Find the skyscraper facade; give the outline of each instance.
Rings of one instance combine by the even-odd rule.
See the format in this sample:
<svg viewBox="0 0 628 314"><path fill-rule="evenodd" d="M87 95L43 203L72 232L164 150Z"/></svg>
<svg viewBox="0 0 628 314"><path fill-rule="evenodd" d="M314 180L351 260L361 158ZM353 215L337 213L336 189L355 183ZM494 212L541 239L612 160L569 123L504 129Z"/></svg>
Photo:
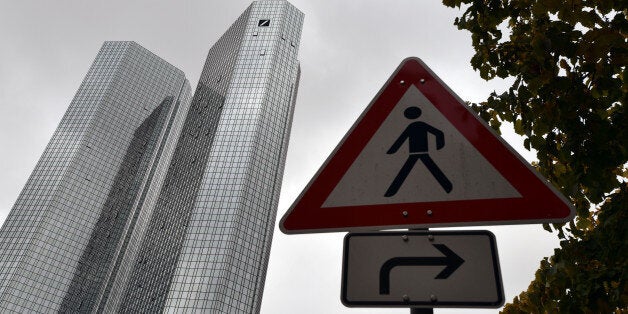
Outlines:
<svg viewBox="0 0 628 314"><path fill-rule="evenodd" d="M273 232L292 117L300 73L297 56L304 15L286 1L260 1L252 4L209 53L199 86L211 86L223 76L228 76L230 82L224 93L224 103L211 101L218 106L220 117L213 144L209 152L203 178L193 205L189 224L165 306L168 311L191 308L217 313L259 312ZM241 38L237 53L222 62L222 66L214 68L211 64L222 58L217 56L237 39ZM193 100L202 102L204 91ZM221 93L222 88L218 82L215 89ZM198 268L207 270L199 273Z"/></svg>
<svg viewBox="0 0 628 314"><path fill-rule="evenodd" d="M174 144L182 125L181 115L186 112L190 102L191 88L182 72L134 42L105 42L102 47L0 231L0 312L52 312L65 309L86 310L95 300L94 290L98 292L112 274L111 270L123 251L123 243L128 240L128 230L141 229L143 222L151 213L142 208L151 208L173 152Z"/></svg>
<svg viewBox="0 0 628 314"><path fill-rule="evenodd" d="M209 51L199 82L192 97L184 75L134 43L109 42L105 43L0 233L0 308L20 312L28 311L157 313L162 312L259 313L299 76L298 51L303 14L284 0L263 0L252 3ZM162 99L157 104L146 87L163 90ZM129 52L118 51L143 51L154 57L150 62Z"/></svg>

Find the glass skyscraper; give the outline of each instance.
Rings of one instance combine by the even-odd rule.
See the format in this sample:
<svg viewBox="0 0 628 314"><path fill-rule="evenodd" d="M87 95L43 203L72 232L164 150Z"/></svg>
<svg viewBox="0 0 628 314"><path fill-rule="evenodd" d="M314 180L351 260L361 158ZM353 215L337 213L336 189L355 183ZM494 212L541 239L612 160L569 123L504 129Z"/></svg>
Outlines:
<svg viewBox="0 0 628 314"><path fill-rule="evenodd" d="M124 251L124 243L130 241L129 232L143 228L164 178L165 170L174 150L174 142L181 129L183 115L189 107L191 88L182 72L134 42L105 42L102 47L0 231L0 312L26 312L80 311L90 307L113 273L112 269Z"/></svg>
<svg viewBox="0 0 628 314"><path fill-rule="evenodd" d="M106 42L98 55L0 232L0 312L104 312L145 313L166 312L259 313L299 76L297 56L304 14L284 0L263 0L252 3L210 50L196 89L192 92L183 73L133 42Z"/></svg>

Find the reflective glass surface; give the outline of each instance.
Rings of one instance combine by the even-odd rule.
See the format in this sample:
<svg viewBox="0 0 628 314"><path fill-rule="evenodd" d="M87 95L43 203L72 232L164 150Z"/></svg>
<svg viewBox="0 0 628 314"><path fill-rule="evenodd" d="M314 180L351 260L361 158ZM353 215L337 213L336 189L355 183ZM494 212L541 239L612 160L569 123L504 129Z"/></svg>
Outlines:
<svg viewBox="0 0 628 314"><path fill-rule="evenodd" d="M257 1L249 7L210 50L166 181L170 184L160 195L178 195L178 198L165 198L156 210L164 214L154 217L141 250L142 262L136 264L121 310L128 312L152 312L164 310L168 312L249 313L259 312L276 213L299 74L297 57L303 14L286 1ZM271 20L260 27L260 19Z"/></svg>
<svg viewBox="0 0 628 314"><path fill-rule="evenodd" d="M144 196L151 185L159 185L163 171L154 171L153 164L168 163L168 145L172 146L173 122L180 111L189 106L190 87L182 72L134 42L105 42L102 47L0 231L0 312L87 312L92 310L105 289L124 244L135 229L142 227L137 218L141 206L148 202Z"/></svg>
<svg viewBox="0 0 628 314"><path fill-rule="evenodd" d="M284 0L264 0L252 3L209 51L198 86L192 91L182 72L133 42L108 42L104 44L0 232L0 312L143 313L171 312L256 313L260 308L299 77L298 50L304 14Z"/></svg>

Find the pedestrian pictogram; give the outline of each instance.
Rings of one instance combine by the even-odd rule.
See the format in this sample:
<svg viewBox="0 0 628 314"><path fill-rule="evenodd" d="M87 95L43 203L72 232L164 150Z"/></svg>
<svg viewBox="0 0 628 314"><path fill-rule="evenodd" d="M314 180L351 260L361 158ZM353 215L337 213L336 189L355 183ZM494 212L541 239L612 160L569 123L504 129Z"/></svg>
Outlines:
<svg viewBox="0 0 628 314"><path fill-rule="evenodd" d="M514 224L519 223L555 223L569 221L576 214L569 202L544 179L461 100L418 58L407 58L397 69L358 119L281 220L280 229L286 233L297 233L369 230L397 228L427 228L441 226Z"/></svg>
<svg viewBox="0 0 628 314"><path fill-rule="evenodd" d="M387 152L387 154L395 154L407 139L409 143L409 154L408 158L388 189L385 194L387 198L395 195L418 160L420 159L444 190L448 193L452 191L452 184L441 170L429 156L428 139L428 133L433 134L436 138L436 149L442 149L445 144L443 132L424 122L417 121L410 124L398 138ZM404 112L404 116L409 119L416 119L420 117L422 112L420 108L414 106L407 108Z"/></svg>

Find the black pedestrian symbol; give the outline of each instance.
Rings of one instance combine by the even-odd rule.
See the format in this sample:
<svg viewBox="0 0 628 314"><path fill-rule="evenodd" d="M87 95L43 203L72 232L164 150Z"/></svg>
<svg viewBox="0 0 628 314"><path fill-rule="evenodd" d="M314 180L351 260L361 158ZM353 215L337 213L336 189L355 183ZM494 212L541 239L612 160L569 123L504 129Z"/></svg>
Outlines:
<svg viewBox="0 0 628 314"><path fill-rule="evenodd" d="M419 158L425 166L447 193L451 192L453 187L452 184L432 159L429 155L428 133L433 134L436 138L436 148L439 150L445 146L444 135L442 131L426 123L419 121L415 121L408 125L401 135L397 139L387 152L387 154L394 154L405 142L408 138L409 146L409 154L408 158L391 184L385 194L385 197L390 197L395 195L411 171ZM422 113L421 109L417 107L410 107L404 110L404 117L413 120L419 118Z"/></svg>

